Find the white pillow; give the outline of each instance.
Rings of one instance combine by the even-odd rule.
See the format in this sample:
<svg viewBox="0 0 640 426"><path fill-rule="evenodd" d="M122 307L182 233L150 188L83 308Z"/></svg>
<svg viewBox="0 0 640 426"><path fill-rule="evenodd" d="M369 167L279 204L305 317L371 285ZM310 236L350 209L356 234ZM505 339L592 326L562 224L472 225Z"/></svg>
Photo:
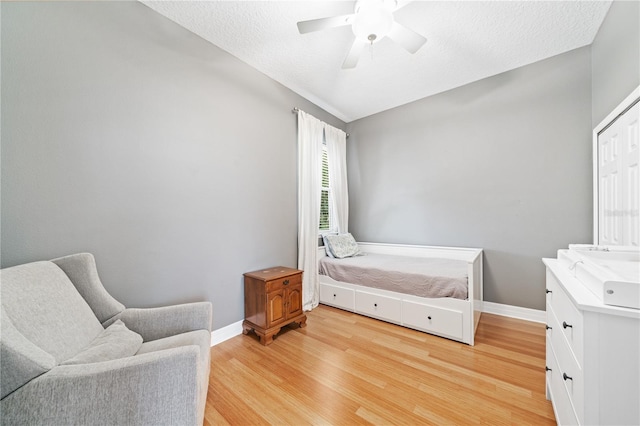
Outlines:
<svg viewBox="0 0 640 426"><path fill-rule="evenodd" d="M326 240L328 243L330 249L335 258L343 258L355 256L360 254L358 246L353 236L349 232L344 234L334 235L327 235Z"/></svg>
<svg viewBox="0 0 640 426"><path fill-rule="evenodd" d="M335 257L330 248L330 246L327 240L327 236L332 235L339 235L336 233L330 233L322 235L323 242L325 249L326 255L331 258L335 258Z"/></svg>

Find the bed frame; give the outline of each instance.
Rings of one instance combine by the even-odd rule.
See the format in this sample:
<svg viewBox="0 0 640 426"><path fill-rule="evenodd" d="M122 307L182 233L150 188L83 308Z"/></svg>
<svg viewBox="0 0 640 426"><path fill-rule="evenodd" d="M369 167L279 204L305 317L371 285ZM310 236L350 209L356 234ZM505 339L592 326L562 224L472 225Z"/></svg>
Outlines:
<svg viewBox="0 0 640 426"><path fill-rule="evenodd" d="M468 300L452 298L427 298L337 281L325 275L320 275L320 303L440 336L465 343L473 346L475 333L482 310L483 292L483 249L422 246L370 243L358 243L360 250L365 253L369 253L428 258L442 258L464 260L468 265ZM318 249L318 258L326 256L324 246Z"/></svg>

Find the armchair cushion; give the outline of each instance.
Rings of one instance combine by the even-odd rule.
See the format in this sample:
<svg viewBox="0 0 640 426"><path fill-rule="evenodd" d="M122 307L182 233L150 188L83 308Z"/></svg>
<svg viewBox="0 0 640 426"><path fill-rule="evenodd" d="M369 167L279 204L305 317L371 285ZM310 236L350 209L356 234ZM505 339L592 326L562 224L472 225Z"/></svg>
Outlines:
<svg viewBox="0 0 640 426"><path fill-rule="evenodd" d="M55 359L49 354L44 351L24 337L13 325L13 324L2 308L0 316L1 331L0 348L0 377L2 377L1 398L3 398L23 385L38 376L48 371L56 365Z"/></svg>
<svg viewBox="0 0 640 426"><path fill-rule="evenodd" d="M106 361L133 356L140 348L142 344L142 337L138 334L128 329L121 320L117 320L93 340L88 347L71 358L61 364L64 365L85 364Z"/></svg>

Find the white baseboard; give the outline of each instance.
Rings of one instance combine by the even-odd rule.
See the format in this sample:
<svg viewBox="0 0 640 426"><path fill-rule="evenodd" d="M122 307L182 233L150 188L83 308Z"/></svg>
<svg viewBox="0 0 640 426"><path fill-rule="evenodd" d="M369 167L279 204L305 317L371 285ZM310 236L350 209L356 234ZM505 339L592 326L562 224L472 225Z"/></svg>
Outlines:
<svg viewBox="0 0 640 426"><path fill-rule="evenodd" d="M237 322L213 331L211 334L211 346L214 346L227 340L238 335L242 334L242 320Z"/></svg>
<svg viewBox="0 0 640 426"><path fill-rule="evenodd" d="M538 310L490 302L484 301L482 311L488 313L542 323L546 323L546 312ZM211 333L211 347L223 342L242 333L242 320L237 322L216 330Z"/></svg>
<svg viewBox="0 0 640 426"><path fill-rule="evenodd" d="M488 313L504 316L541 323L546 323L546 311L532 309L484 301L482 311Z"/></svg>

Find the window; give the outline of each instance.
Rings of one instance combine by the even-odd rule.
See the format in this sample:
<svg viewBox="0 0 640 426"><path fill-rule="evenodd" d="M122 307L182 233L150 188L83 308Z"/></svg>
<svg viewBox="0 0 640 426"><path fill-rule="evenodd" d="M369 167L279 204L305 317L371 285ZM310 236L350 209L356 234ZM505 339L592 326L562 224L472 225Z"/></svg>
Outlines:
<svg viewBox="0 0 640 426"><path fill-rule="evenodd" d="M328 232L331 228L331 224L329 200L329 172L326 142L322 146L322 170L321 193L320 215L319 226L320 232Z"/></svg>

